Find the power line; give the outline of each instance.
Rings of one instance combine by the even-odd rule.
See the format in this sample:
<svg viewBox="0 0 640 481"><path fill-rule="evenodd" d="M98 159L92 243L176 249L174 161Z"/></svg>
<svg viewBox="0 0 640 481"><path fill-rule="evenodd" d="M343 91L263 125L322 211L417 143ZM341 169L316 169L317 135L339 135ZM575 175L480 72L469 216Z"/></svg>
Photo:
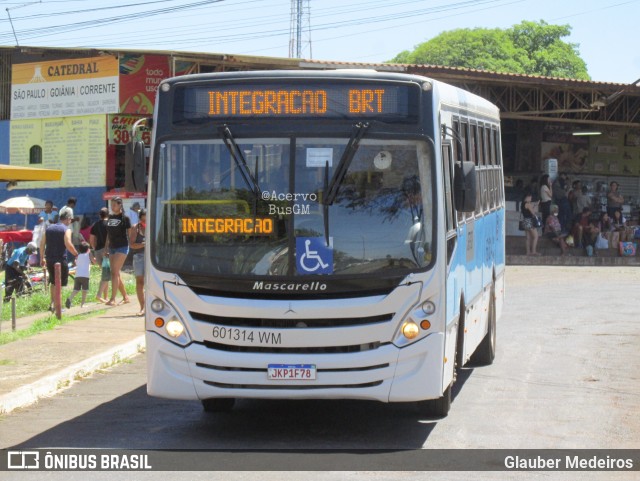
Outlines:
<svg viewBox="0 0 640 481"><path fill-rule="evenodd" d="M236 49L250 53L279 49L286 52L286 39L291 33L287 24L290 17L287 12L291 0L270 1L266 0L225 1L219 0L188 2L173 0L160 0L135 4L130 0L109 5L102 1L99 7L87 8L87 4L97 4L89 1L82 2L83 9L75 8L77 1L48 1L47 4L75 4L70 10L57 7L55 12L40 12L15 18L16 24L26 22L30 27L17 30L18 36L23 39L63 47L65 43L78 47L78 32L82 31L82 43L91 48L144 48L177 50L191 48L208 50L212 44L221 52L224 45L237 45ZM501 8L521 0L460 0L454 3L443 1L437 4L423 0L371 0L367 1L345 1L338 5L326 6L325 2L314 2L314 25L309 27L309 35L313 34L315 42L325 42L336 39L356 37L374 31L395 30L441 19L473 14L479 11ZM153 30L164 16L171 16L172 27ZM78 21L59 24L60 16L82 18ZM0 42L11 40L11 32L0 33ZM632 3L618 1L615 5L602 6L598 10ZM135 22L136 27L124 30L122 26ZM107 15L115 10L119 11L119 15ZM145 29L140 26L146 24L150 27Z"/></svg>

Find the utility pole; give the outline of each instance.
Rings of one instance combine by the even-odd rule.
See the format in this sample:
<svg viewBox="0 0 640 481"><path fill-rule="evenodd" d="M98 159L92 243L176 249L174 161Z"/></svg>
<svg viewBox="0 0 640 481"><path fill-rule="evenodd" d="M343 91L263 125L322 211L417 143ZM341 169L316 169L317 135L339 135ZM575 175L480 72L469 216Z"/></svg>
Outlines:
<svg viewBox="0 0 640 481"><path fill-rule="evenodd" d="M310 0L291 0L290 29L289 54L289 58L302 58L306 47L308 47L308 58L312 58L311 41L310 16Z"/></svg>
<svg viewBox="0 0 640 481"><path fill-rule="evenodd" d="M20 5L18 5L14 7L7 7L6 10L8 17L13 33L16 43L16 47L19 47L19 44L16 32L14 27L13 20L10 14L9 10L12 9L16 9L21 8L32 5L38 3L42 3L42 0L38 0L38 1L31 2Z"/></svg>

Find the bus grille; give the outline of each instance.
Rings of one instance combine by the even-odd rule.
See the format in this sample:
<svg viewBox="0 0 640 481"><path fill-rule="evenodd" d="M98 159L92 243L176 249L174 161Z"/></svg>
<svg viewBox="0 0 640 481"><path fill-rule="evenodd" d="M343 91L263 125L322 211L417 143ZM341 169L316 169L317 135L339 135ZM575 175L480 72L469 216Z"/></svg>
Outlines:
<svg viewBox="0 0 640 481"><path fill-rule="evenodd" d="M277 319L255 318L224 317L205 314L194 312L189 313L194 320L223 326L234 327L269 328L279 328L283 329L298 328L323 328L357 326L368 325L390 322L394 314L387 314L375 316L351 318L343 318L327 319L323 318L315 319Z"/></svg>
<svg viewBox="0 0 640 481"><path fill-rule="evenodd" d="M278 390L305 390L330 389L353 388L366 388L375 387L381 385L383 381L382 380L359 384L347 384L325 385L306 385L302 384L292 385L270 385L248 384L231 384L208 381L205 380L204 383L218 388L233 389L245 389Z"/></svg>
<svg viewBox="0 0 640 481"><path fill-rule="evenodd" d="M301 354L315 354L338 353L349 353L362 352L376 349L388 343L373 342L359 345L341 346L319 347L282 348L272 347L240 346L217 343L204 340L203 344L208 348L223 351L232 352L255 353Z"/></svg>
<svg viewBox="0 0 640 481"><path fill-rule="evenodd" d="M346 368L321 368L316 371L319 373L353 372L359 372L375 370L389 368L388 362L383 364L367 366ZM218 366L199 362L195 365L202 368L221 371L238 372L260 372L267 373L269 369L263 368L250 368L240 367Z"/></svg>

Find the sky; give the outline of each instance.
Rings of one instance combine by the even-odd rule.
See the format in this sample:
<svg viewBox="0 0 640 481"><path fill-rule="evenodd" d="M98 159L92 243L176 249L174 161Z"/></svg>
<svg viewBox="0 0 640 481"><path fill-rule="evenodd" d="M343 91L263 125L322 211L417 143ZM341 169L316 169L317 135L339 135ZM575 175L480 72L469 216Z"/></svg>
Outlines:
<svg viewBox="0 0 640 481"><path fill-rule="evenodd" d="M377 63L389 60L403 50L409 50L444 31L462 28L508 28L525 20L572 26L571 35L563 40L579 45L578 50L593 81L630 83L640 79L640 50L638 46L640 0L302 0L301 57L325 60ZM0 46L29 46L163 50L289 57L291 16L292 0L165 0L145 1L125 0L0 0Z"/></svg>

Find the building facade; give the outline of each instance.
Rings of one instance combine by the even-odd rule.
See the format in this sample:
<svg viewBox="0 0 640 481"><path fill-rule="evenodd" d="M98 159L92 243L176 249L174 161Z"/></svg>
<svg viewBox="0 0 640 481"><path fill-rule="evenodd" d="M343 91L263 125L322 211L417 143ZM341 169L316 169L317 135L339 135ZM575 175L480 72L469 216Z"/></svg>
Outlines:
<svg viewBox="0 0 640 481"><path fill-rule="evenodd" d="M67 49L24 47L0 47L0 164L62 169L62 181L50 183L20 182L10 193L0 186L0 200L23 194L51 200L60 208L70 196L78 197L77 214L96 219L99 208L105 205L105 192L123 188L125 183L124 146L130 139L130 128L138 119L152 115L156 89L162 79L184 74L238 70L366 68L413 73L435 78L469 90L497 104L501 109L503 152L507 187L519 178L527 182L550 168L549 159L556 159L557 169L588 185L595 200L612 180L618 181L630 211L640 211L640 87L635 83L629 85L489 72L470 69L420 65L367 64L216 54L149 51L100 51L92 49ZM140 139L148 143L150 133L141 128ZM12 220L0 214L0 223L8 223ZM34 225L37 217L31 216L29 224Z"/></svg>

